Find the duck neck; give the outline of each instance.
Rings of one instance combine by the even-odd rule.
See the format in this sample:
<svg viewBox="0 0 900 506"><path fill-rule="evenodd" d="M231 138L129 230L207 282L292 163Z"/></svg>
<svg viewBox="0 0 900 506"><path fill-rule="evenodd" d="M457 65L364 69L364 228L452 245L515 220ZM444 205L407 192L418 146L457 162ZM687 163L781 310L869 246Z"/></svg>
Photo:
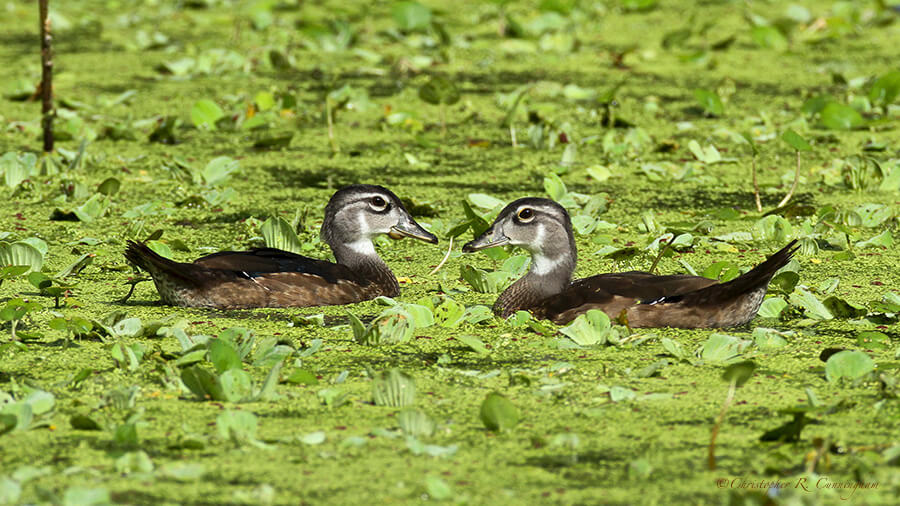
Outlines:
<svg viewBox="0 0 900 506"><path fill-rule="evenodd" d="M542 252L532 252L532 259L531 266L527 274L507 288L498 298L494 306L494 311L504 318L509 316L519 310L526 310L547 298L560 293L570 285L576 262L576 255L573 243L570 248L552 257L546 255Z"/></svg>
<svg viewBox="0 0 900 506"><path fill-rule="evenodd" d="M377 287L378 295L393 297L399 295L399 283L391 270L375 251L373 243L370 239L361 239L353 243L332 245L332 250L337 263L350 269L358 278L362 284L371 284Z"/></svg>

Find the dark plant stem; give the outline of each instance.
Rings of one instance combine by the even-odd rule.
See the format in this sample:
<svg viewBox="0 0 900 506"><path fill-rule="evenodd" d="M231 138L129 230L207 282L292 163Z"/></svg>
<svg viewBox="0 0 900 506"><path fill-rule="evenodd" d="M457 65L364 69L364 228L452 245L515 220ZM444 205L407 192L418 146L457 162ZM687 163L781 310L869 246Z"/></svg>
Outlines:
<svg viewBox="0 0 900 506"><path fill-rule="evenodd" d="M797 187L800 173L800 152L798 149L796 152L796 165L794 179L793 183L788 193L778 205L777 207L780 208L787 204L793 195Z"/></svg>
<svg viewBox="0 0 900 506"><path fill-rule="evenodd" d="M752 159L752 182L754 190L755 203L757 208L757 212L762 212L762 208L760 196L759 188L757 180L757 168L756 159L755 155Z"/></svg>
<svg viewBox="0 0 900 506"><path fill-rule="evenodd" d="M715 445L717 437L727 411L732 403L736 391L737 385L733 380L730 384L729 389L721 410L712 429L711 438L708 450L708 466L710 470L716 470L715 449Z"/></svg>
<svg viewBox="0 0 900 506"><path fill-rule="evenodd" d="M52 79L53 61L52 63L51 35L49 13L49 0L39 0L39 7L41 42L41 55L42 69L41 88L43 143L43 151L47 153L52 152L54 147L53 124Z"/></svg>

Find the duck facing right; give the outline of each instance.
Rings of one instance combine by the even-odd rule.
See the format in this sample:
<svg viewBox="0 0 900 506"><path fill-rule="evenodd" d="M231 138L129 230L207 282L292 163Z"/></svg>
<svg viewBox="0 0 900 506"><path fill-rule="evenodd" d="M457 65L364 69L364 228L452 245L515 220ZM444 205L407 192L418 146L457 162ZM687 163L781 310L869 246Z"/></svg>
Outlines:
<svg viewBox="0 0 900 506"><path fill-rule="evenodd" d="M603 310L611 319L625 320L632 327L714 328L742 325L754 318L764 298L769 282L775 273L789 262L797 248L795 240L743 275L724 283L704 277L687 275L658 275L637 271L601 274L573 281L572 276L576 266L577 254L570 217L562 206L549 199L529 197L516 200L503 209L488 230L463 246L463 252L473 252L496 246L511 245L520 247L532 254L529 272L503 291L493 306L494 313L504 319L520 310L528 311L538 318L551 320L558 324L565 324L591 309Z"/></svg>

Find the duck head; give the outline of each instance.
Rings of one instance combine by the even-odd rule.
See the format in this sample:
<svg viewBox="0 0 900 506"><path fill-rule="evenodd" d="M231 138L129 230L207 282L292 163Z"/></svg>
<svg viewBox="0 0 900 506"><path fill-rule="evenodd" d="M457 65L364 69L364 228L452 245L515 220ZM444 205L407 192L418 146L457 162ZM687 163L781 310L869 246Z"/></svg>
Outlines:
<svg viewBox="0 0 900 506"><path fill-rule="evenodd" d="M395 239L410 237L434 244L438 242L437 237L426 230L414 220L394 193L384 187L373 185L352 185L343 188L334 194L325 208L325 216L321 230L322 240L330 245L339 263L343 263L348 255L376 256L372 241L374 237L380 234L386 234Z"/></svg>
<svg viewBox="0 0 900 506"><path fill-rule="evenodd" d="M531 254L532 261L529 273L533 275L546 276L551 275L555 278L565 278L565 283L569 282L576 260L576 250L570 217L565 209L557 203L549 199L529 197L516 200L505 207L499 214L491 226L480 236L464 245L463 252L473 252L488 248L507 244L520 247Z"/></svg>

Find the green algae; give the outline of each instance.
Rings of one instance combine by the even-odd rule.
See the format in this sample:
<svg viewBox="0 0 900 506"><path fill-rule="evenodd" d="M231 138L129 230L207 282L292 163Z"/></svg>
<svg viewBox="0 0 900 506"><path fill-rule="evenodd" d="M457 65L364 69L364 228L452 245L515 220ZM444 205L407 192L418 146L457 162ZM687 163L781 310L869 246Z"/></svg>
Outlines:
<svg viewBox="0 0 900 506"><path fill-rule="evenodd" d="M727 51L712 51L699 63L660 48L662 33L689 21L677 3L635 13L612 5L583 6L574 32L581 42L578 51L522 53L496 34L494 7L474 2L442 15L450 33L466 37L440 54L379 35L392 25L388 6L309 6L284 12L268 30L254 32L241 8L180 9L118 2L85 2L60 8L73 25L58 36L56 96L93 105L134 88L138 93L127 103L78 111L97 132L108 121L130 121L165 114L188 120L195 101L212 98L229 113L243 111L259 91L290 91L299 105L275 127L297 131L288 149L252 151L253 134L177 128L175 146L145 142L150 126L135 129L135 142L98 139L89 144L86 166L69 177L93 188L110 176L123 182L106 215L90 223L49 221L62 178L38 178L32 191L1 190L0 230L42 237L50 246L43 272L56 273L87 251L97 256L78 277L73 297L61 314L97 318L121 309L145 322L177 315L188 320L190 333L215 335L237 325L303 350L321 338L319 351L286 363L283 377L302 367L319 377L319 385L279 384L277 401L234 404L196 401L171 386L162 367L182 350L174 338L134 338L149 350L137 372L116 368L106 344L86 338L64 348L64 334L49 329L50 309L33 316L29 326L46 337L0 355L0 390L26 381L54 393L57 404L51 428L0 435L0 476L34 465L51 473L24 484L23 502L41 502L74 486L106 488L121 503L355 503L423 501L439 477L460 503L717 503L752 492L716 480L800 479L818 445L835 445L827 463L815 469L832 480L877 481L879 489L856 491L853 500L869 504L891 503L900 482L883 449L897 444L897 400L882 398L877 382L828 384L819 354L827 348L856 348L856 334L875 325L839 319L817 322L761 320L725 333L749 340L756 325L796 330L784 348L748 353L760 369L737 393L717 440L718 471L706 470L706 444L727 389L718 366L678 362L661 347L661 338L671 338L693 353L712 332L654 329L636 346L567 349L552 338L496 320L457 328L427 327L406 345L371 347L355 344L345 311L368 321L383 310L373 301L342 308L212 311L159 306L151 283L139 284L129 303L121 303L131 272L121 256L125 240L163 228L163 241L181 240L190 251L173 252L182 261L219 249L243 249L259 242L253 220L306 212L300 236L315 258L331 255L315 238L325 202L337 186L356 182L380 183L432 210L421 221L461 219L461 200L474 191L504 200L543 193L543 177L559 168L564 146L551 149L513 148L495 94L537 82L526 103L581 140L575 163L561 175L570 191L611 196L603 219L618 226L611 234L615 244L648 244L656 236L641 230L645 210L662 224L709 219L715 235L755 228L749 150L725 132L777 133L790 125L816 144L802 160L802 181L794 200L808 206L847 209L873 202L897 208L897 192L852 191L830 182L832 159L857 155L870 140L888 146L879 159L897 157L894 123L838 134L798 120L803 102L815 95L855 96L865 93L834 78L876 77L893 70L898 24L864 25L853 33L781 53L757 48L748 35L742 8L731 2L702 2L687 8L700 19L717 20L707 39L738 35ZM270 47L288 47L299 12L306 23L345 17L359 27L359 46L384 56L374 68L358 55L291 48L296 69L279 71L261 63L250 70L178 79L159 75L157 65L223 47L262 62ZM460 264L499 268L485 256L454 256L433 276L447 245L382 241L378 250L403 281L401 301L412 302L448 289L459 303L490 305L496 295L474 293L458 277ZM872 248L847 261L828 249L799 257L801 283L814 288L832 276L841 279L835 294L863 305L900 286L897 249ZM117 444L111 432L72 429L69 417L80 414L119 424L121 415L98 405L109 390L139 385L137 443L157 468L153 473L119 472L115 460L132 449ZM435 434L418 442L436 446L433 457L398 432L397 410L373 405L369 370L382 371L398 367L416 378L417 406L437 424ZM198 167L223 154L240 160L241 170L227 185L237 194L222 206L176 206L204 189L178 179L168 167L179 157ZM623 81L615 114L637 125L652 142L620 151L605 147L607 131L596 104L568 100L556 90L567 84L601 90ZM35 75L37 56L28 30L36 13L22 5L10 7L3 23L1 82ZM438 72L454 76L463 100L447 109L447 135L440 140L437 109L421 104L417 89L427 78L403 66L417 53L436 58ZM782 244L756 239L743 247L705 245L659 262L660 273L684 272L683 259L699 271L720 259L748 268ZM794 154L775 138L762 144L758 161L763 204L769 210L785 195L793 174ZM694 180L653 182L638 169L643 163L690 161L689 140L715 145L738 162L697 166ZM346 83L366 90L378 108L340 113L334 126L341 153L332 155L322 115L325 93ZM759 443L759 436L792 418L782 411L806 404L808 387L828 407L794 444ZM37 104L4 100L0 152L36 148L35 134L10 122L36 122ZM258 438L269 447L236 446L219 437L215 421L225 409L250 411L259 418ZM649 252L618 262L595 256L597 233L577 237L581 256L577 276L610 270L647 269L654 258ZM486 432L478 416L481 401L497 390L518 408L520 425L503 435ZM697 88L716 90L724 99L724 117L710 118L693 111ZM883 329L893 340L890 349L869 351L881 371L896 374L896 322ZM153 200L163 201L168 214L146 216L139 235L124 212ZM156 49L134 50L135 30L162 31L176 44ZM53 307L25 281L6 281L0 288L0 302L19 294ZM841 502L841 493L814 487L812 491L784 490L809 502ZM412 113L424 131L390 125L384 108ZM164 470L187 464L201 465L203 476L178 479ZM326 327L293 325L292 315L325 314ZM472 334L490 347L487 354L476 353L455 337ZM337 408L323 403L322 389L337 389L349 402ZM873 229L855 229L862 239L897 227L895 218ZM608 167L612 177L599 183L586 170L597 163ZM663 358L671 363L649 378L635 373ZM134 20L98 18L96 12L132 10ZM713 214L721 208L739 208L738 220L720 219ZM516 118L519 142L526 147L527 118ZM524 6L511 6L513 15L527 20L536 15ZM833 7L807 4L816 17L829 15ZM69 381L84 368L93 373L74 387ZM628 51L620 68L605 55ZM247 366L255 381L263 381L267 370ZM87 236L102 240L95 247L77 243ZM74 151L78 141L59 144Z"/></svg>

